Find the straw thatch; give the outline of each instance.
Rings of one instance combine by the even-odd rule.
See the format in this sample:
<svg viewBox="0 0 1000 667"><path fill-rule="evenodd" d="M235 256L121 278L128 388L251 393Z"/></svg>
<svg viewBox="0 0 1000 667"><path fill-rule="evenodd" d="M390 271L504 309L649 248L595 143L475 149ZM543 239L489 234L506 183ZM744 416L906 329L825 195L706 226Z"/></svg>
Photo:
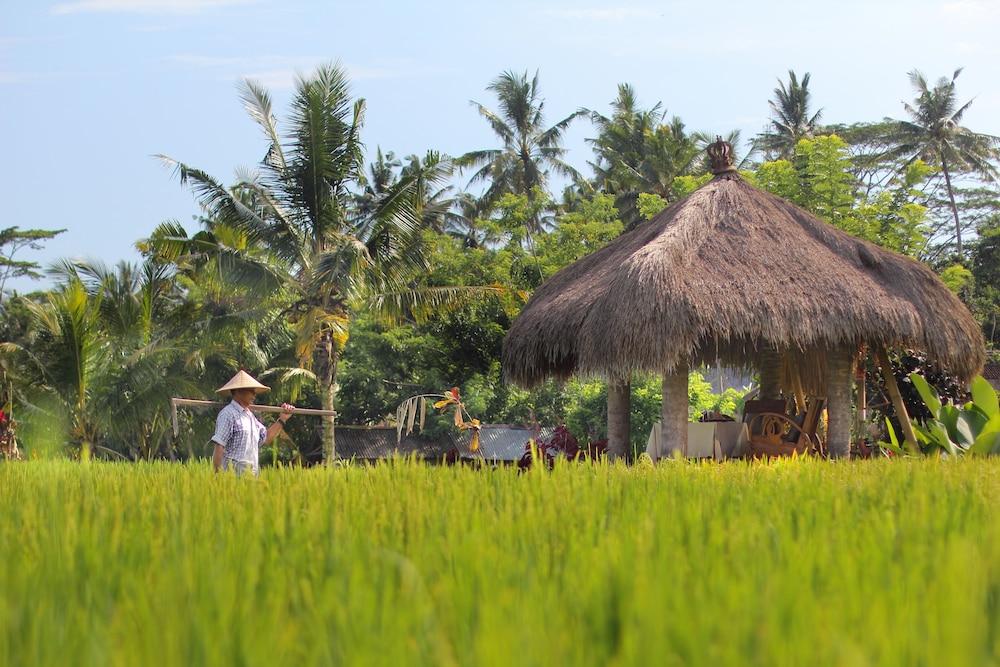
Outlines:
<svg viewBox="0 0 1000 667"><path fill-rule="evenodd" d="M664 210L657 217L564 269L539 287L511 328L502 348L505 377L528 387L551 375L561 379L577 373L622 379L637 371L664 372L683 360L753 367L768 345L787 359L823 367L823 351L861 345L904 346L924 350L953 372L969 379L985 362L984 342L979 327L959 299L923 264L851 236L781 198L755 188L731 171L725 171L694 193ZM814 374L815 385L823 380Z"/></svg>

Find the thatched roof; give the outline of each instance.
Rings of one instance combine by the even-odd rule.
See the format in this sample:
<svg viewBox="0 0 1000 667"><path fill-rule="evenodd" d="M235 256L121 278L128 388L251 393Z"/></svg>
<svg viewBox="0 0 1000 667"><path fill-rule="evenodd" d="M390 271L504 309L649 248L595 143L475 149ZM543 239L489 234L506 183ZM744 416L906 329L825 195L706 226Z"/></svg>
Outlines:
<svg viewBox="0 0 1000 667"><path fill-rule="evenodd" d="M922 349L954 373L968 378L980 371L986 358L980 328L960 300L923 264L851 236L781 198L755 188L731 170L721 170L712 181L642 225L555 274L536 290L504 340L503 363L506 378L528 387L551 375L562 379L574 373L618 377L641 371L663 372L683 360L753 367L759 350L768 345L806 359L815 350L864 343Z"/></svg>

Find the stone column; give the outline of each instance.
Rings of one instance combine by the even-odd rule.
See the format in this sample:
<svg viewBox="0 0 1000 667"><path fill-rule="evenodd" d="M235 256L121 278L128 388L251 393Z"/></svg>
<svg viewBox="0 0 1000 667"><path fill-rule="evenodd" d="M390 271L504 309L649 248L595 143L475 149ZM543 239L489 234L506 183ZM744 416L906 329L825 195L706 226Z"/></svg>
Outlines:
<svg viewBox="0 0 1000 667"><path fill-rule="evenodd" d="M663 374L662 391L663 400L661 412L661 452L668 457L673 455L674 451L678 451L683 455L687 455L687 428L689 407L688 390L688 363L686 359L676 365L672 370Z"/></svg>
<svg viewBox="0 0 1000 667"><path fill-rule="evenodd" d="M630 439L630 381L608 380L607 411L608 457L613 460L626 456Z"/></svg>
<svg viewBox="0 0 1000 667"><path fill-rule="evenodd" d="M779 398L780 390L780 370L782 359L775 348L767 346L760 351L758 364L760 376L760 383L759 399L775 399Z"/></svg>
<svg viewBox="0 0 1000 667"><path fill-rule="evenodd" d="M827 449L831 458L847 458L850 452L851 430L851 404L852 376L854 355L850 350L841 348L827 351L827 371L826 386L828 417Z"/></svg>

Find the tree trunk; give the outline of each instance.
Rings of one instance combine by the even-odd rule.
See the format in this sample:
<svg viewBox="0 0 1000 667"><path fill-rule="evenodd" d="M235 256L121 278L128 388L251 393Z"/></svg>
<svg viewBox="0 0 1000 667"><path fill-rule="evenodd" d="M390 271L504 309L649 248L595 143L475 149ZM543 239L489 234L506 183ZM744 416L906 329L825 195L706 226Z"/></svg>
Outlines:
<svg viewBox="0 0 1000 667"><path fill-rule="evenodd" d="M661 452L666 456L673 456L675 451L686 457L687 451L687 428L689 407L688 388L688 362L685 360L677 365L672 371L664 373L662 384L661 433Z"/></svg>
<svg viewBox="0 0 1000 667"><path fill-rule="evenodd" d="M335 410L336 380L339 357L335 342L330 335L325 334L316 350L316 369L322 410ZM335 417L323 416L322 438L323 458L324 463L329 464L336 460L335 429Z"/></svg>
<svg viewBox="0 0 1000 667"><path fill-rule="evenodd" d="M942 155L942 169L945 179L947 192L949 197L950 205L955 222L956 232L956 252L961 263L963 256L963 248L959 215L955 199L949 171L945 158Z"/></svg>
<svg viewBox="0 0 1000 667"><path fill-rule="evenodd" d="M621 382L609 380L608 385L607 414L608 456L612 460L626 456L628 445L630 441L630 381Z"/></svg>
<svg viewBox="0 0 1000 667"><path fill-rule="evenodd" d="M826 380L828 408L828 424L827 447L829 454L832 458L848 458L850 453L851 421L851 400L853 355L848 349L833 349L827 353L827 376Z"/></svg>
<svg viewBox="0 0 1000 667"><path fill-rule="evenodd" d="M775 399L779 398L780 390L780 371L781 357L773 347L768 346L761 350L758 363L760 376L760 382L759 399Z"/></svg>

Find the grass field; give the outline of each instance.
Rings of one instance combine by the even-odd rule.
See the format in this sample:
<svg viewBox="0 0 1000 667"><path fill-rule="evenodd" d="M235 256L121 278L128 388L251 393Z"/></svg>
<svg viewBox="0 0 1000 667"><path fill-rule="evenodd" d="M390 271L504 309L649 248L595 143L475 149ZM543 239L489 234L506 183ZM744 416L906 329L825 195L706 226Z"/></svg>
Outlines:
<svg viewBox="0 0 1000 667"><path fill-rule="evenodd" d="M1000 460L839 462L789 461L768 465L561 466L551 473L428 467L402 462L370 468L265 470L257 481L212 475L205 466L39 462L0 465L0 665L561 665L998 665L1000 657Z"/></svg>

